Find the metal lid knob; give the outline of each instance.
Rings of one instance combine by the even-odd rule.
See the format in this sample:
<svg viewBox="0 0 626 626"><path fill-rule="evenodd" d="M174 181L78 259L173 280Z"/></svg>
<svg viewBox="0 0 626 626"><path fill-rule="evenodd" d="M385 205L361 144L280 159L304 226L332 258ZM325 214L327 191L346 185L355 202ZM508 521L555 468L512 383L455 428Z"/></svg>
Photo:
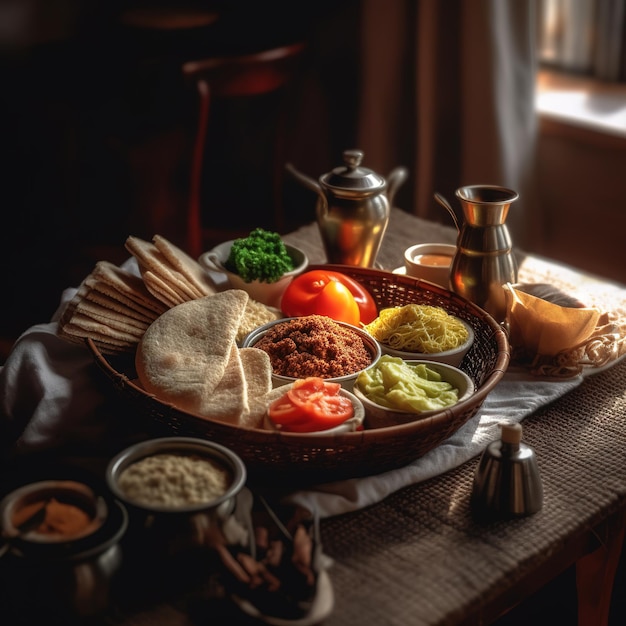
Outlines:
<svg viewBox="0 0 626 626"><path fill-rule="evenodd" d="M322 176L320 181L324 186L333 190L338 190L356 192L366 194L377 193L383 191L386 187L386 183L385 178L370 169L361 166L364 155L363 151L355 149L350 149L343 152L343 158L344 164L335 168L330 172Z"/></svg>
<svg viewBox="0 0 626 626"><path fill-rule="evenodd" d="M515 446L519 446L521 442L522 436L522 426L518 423L509 424L507 423L500 424L501 430L501 442L508 444Z"/></svg>

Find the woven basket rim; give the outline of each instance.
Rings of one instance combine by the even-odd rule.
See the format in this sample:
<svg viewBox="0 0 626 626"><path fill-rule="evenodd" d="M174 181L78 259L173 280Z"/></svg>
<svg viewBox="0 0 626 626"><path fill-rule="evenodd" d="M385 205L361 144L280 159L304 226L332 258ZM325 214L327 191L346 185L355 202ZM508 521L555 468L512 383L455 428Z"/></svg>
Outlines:
<svg viewBox="0 0 626 626"><path fill-rule="evenodd" d="M382 280L389 279L400 285L432 291L454 301L491 328L497 344L496 363L484 380L470 397L429 417L398 425L343 433L311 435L306 433L294 433L254 428L246 428L188 412L149 393L125 374L114 367L91 339L87 338L86 343L100 367L104 369L110 378L116 380L123 391L127 386L135 393L153 403L164 412L175 412L179 417L196 423L197 426L210 425L239 434L243 437L250 437L264 444L275 442L283 444L295 444L306 442L307 446L314 446L317 442L327 447L332 440L349 444L359 444L382 441L389 435L396 436L402 434L413 435L426 428L432 428L433 424L449 425L450 421L476 405L480 405L500 380L506 371L510 358L510 348L505 331L487 312L469 301L432 283L408 276L398 275L384 270L327 264L309 266L310 269L325 269Z"/></svg>

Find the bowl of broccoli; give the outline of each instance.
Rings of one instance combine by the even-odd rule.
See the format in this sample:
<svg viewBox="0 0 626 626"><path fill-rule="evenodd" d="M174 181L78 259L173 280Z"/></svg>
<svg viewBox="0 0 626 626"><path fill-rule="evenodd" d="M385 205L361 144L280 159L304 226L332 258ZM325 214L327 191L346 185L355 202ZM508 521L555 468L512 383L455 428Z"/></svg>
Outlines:
<svg viewBox="0 0 626 626"><path fill-rule="evenodd" d="M308 262L306 254L298 248L284 243L278 233L257 228L246 237L227 241L204 253L197 260L206 270L223 273L227 278L231 288L241 289L247 292L252 299L270 306L279 308L283 292L291 280L306 269Z"/></svg>

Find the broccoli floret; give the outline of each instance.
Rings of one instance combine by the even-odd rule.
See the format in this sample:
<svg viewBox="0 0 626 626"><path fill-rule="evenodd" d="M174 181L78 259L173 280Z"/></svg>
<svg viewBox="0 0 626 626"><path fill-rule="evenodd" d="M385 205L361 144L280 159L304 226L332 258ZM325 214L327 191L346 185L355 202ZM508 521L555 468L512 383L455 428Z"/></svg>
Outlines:
<svg viewBox="0 0 626 626"><path fill-rule="evenodd" d="M285 273L294 269L293 262L287 251L284 243L278 233L267 231L261 228L256 228L247 237L234 240L227 260L225 265L228 270L237 274L246 282L256 281L271 283L278 281Z"/></svg>

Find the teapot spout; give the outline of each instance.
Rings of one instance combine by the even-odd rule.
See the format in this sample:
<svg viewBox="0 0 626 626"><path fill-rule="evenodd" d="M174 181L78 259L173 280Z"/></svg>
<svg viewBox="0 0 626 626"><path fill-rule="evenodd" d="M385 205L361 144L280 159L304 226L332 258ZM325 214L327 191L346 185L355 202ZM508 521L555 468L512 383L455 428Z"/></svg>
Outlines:
<svg viewBox="0 0 626 626"><path fill-rule="evenodd" d="M285 168L292 176L306 187L315 192L319 194L323 197L322 189L319 183L310 177L304 174L299 171L290 163L286 163Z"/></svg>
<svg viewBox="0 0 626 626"><path fill-rule="evenodd" d="M404 167L397 167L388 175L387 180L388 187L387 196L390 207L393 207L393 201L397 190L408 177L408 170Z"/></svg>

